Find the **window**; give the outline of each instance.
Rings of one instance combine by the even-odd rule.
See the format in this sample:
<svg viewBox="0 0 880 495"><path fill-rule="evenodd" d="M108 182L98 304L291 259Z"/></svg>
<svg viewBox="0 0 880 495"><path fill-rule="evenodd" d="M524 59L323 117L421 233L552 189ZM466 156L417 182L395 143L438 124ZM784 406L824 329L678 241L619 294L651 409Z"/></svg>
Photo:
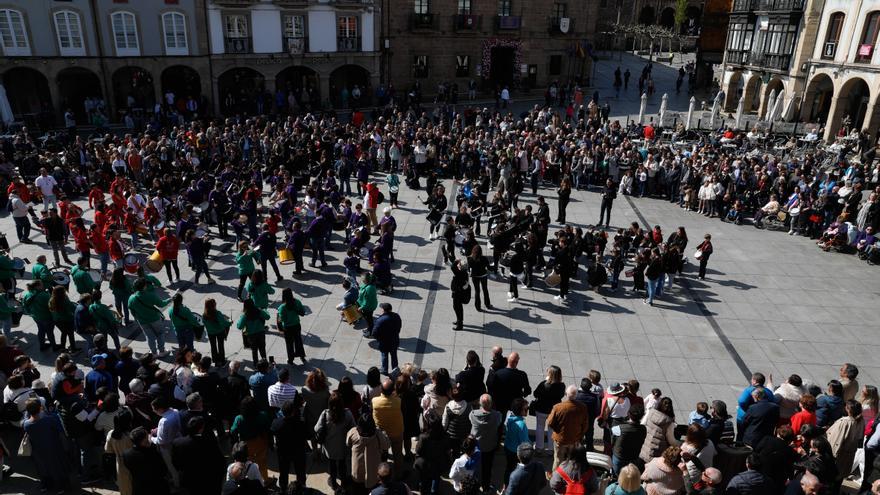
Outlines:
<svg viewBox="0 0 880 495"><path fill-rule="evenodd" d="M821 57L825 59L833 59L836 53L836 49L839 41L842 28L845 19L845 15L841 12L837 12L832 14L829 20L828 28L824 45L823 44Z"/></svg>
<svg viewBox="0 0 880 495"><path fill-rule="evenodd" d="M856 59L857 62L869 62L873 56L874 46L876 42L878 33L878 29L880 29L880 11L869 12L866 18L862 35L857 52Z"/></svg>
<svg viewBox="0 0 880 495"><path fill-rule="evenodd" d="M567 5L564 3L555 3L553 12L556 19L565 18L567 17Z"/></svg>
<svg viewBox="0 0 880 495"><path fill-rule="evenodd" d="M562 71L562 55L551 55L549 63L549 75L560 75Z"/></svg>
<svg viewBox="0 0 880 495"><path fill-rule="evenodd" d="M186 34L186 19L183 14L175 12L171 12L162 15L163 22L165 49L167 55L188 55L188 46Z"/></svg>
<svg viewBox="0 0 880 495"><path fill-rule="evenodd" d="M302 15L285 15L283 28L286 47L289 53L294 54L300 54L305 53L305 17Z"/></svg>
<svg viewBox="0 0 880 495"><path fill-rule="evenodd" d="M430 5L429 0L415 0L414 5L414 14L430 14Z"/></svg>
<svg viewBox="0 0 880 495"><path fill-rule="evenodd" d="M471 15L471 0L458 0L458 15Z"/></svg>
<svg viewBox="0 0 880 495"><path fill-rule="evenodd" d="M226 38L247 38L249 30L248 27L248 20L246 16L242 15L227 15L225 18L225 34Z"/></svg>
<svg viewBox="0 0 880 495"><path fill-rule="evenodd" d="M498 5L498 16L502 17L506 17L511 16L512 12L512 0L499 0Z"/></svg>
<svg viewBox="0 0 880 495"><path fill-rule="evenodd" d="M139 55L139 46L136 23L134 14L127 12L117 12L112 14L111 19L117 56L135 56Z"/></svg>
<svg viewBox="0 0 880 495"><path fill-rule="evenodd" d="M54 14L54 19L59 48L60 55L65 56L85 56L85 48L83 43L80 19L79 15L72 11L59 11Z"/></svg>
<svg viewBox="0 0 880 495"><path fill-rule="evenodd" d="M357 17L353 16L340 16L338 19L338 38L357 38Z"/></svg>
<svg viewBox="0 0 880 495"><path fill-rule="evenodd" d="M460 55L456 57L456 77L465 77L469 76L470 69L469 66L469 55Z"/></svg>
<svg viewBox="0 0 880 495"><path fill-rule="evenodd" d="M428 57L425 55L415 55L413 63L413 76L417 78L428 78Z"/></svg>
<svg viewBox="0 0 880 495"><path fill-rule="evenodd" d="M4 54L8 56L28 56L31 54L26 32L23 18L21 12L14 10L0 10L0 43L2 43Z"/></svg>

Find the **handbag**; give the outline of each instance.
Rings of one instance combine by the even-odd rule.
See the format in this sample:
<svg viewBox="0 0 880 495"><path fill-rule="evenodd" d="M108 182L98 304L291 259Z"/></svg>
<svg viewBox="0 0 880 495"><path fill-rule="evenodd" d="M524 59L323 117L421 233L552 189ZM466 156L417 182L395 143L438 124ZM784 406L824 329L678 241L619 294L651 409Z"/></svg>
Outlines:
<svg viewBox="0 0 880 495"><path fill-rule="evenodd" d="M28 457L32 455L32 447L30 442L28 433L24 433L20 444L17 453L18 456L24 457Z"/></svg>

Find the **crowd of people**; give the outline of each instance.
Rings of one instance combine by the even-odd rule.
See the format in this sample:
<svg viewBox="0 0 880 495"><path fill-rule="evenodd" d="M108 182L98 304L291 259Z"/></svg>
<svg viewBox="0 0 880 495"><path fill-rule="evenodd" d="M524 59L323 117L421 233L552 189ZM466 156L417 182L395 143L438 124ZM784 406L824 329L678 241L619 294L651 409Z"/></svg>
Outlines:
<svg viewBox="0 0 880 495"><path fill-rule="evenodd" d="M654 128L625 127L600 110L596 95L567 119L551 107L535 108L521 118L484 109L444 106L431 115L416 108L385 107L360 126L317 114L197 121L125 135L37 144L26 129L0 144L0 166L19 243L33 243L33 229L45 236L45 251L28 270L7 251L0 256L0 275L7 297L0 301L0 372L3 378L3 420L27 434L17 452L33 459L43 489L55 491L112 478L122 494L302 492L313 469L327 470L330 489L346 493L437 493L447 478L457 493L536 494L546 486L558 493L592 493L608 483L605 494L746 493L836 494L862 448L862 492L877 493L876 387L857 388L857 367L847 364L824 391L794 375L777 388L758 372L739 400L735 422L722 401L700 403L678 429L671 399L658 390L640 397L638 381L603 384L599 371L589 371L580 384L564 384L557 366L533 390L516 354L496 349L488 371L472 351L463 371L424 370L396 359L402 322L393 310L396 215L426 215L429 241L437 240L449 270L456 331L464 328L465 304L493 311L490 280L507 281L507 302L518 303L520 289L544 285L565 305L573 288L618 291L624 278L632 278L631 290L652 305L685 269L688 236L683 226L666 235L661 226L613 226L612 208L619 195L654 196L710 216L763 223L762 205L784 197L790 233L815 234L824 247L841 249L835 238L842 225L862 233L856 242L870 261L878 219L876 190L865 199L860 191L878 187L878 167L864 142L851 160L844 148L827 168L817 154L777 156L754 148L747 136L727 129L682 146L655 138ZM327 274L330 263L341 264L339 315L377 341L382 359L361 384L344 375L333 389L323 371L308 366L301 329L307 309L291 288ZM215 284L223 264L234 266L241 309L235 319L222 313L214 296L192 309L185 304L178 260L184 255L197 284ZM597 223L577 227L565 215L572 191L593 190L601 212ZM233 323L253 356L249 363L227 360L225 345ZM287 366L266 355L266 334L272 325L285 337ZM397 210L400 187L427 191L423 207ZM709 233L691 245L703 279L713 248ZM150 351L138 356L119 337L145 337ZM54 374L42 379L33 362L55 358ZM28 357L15 344L38 342L39 353ZM291 384L291 373L309 373L303 388ZM172 357L165 340L170 329L177 342ZM210 356L196 348L203 338L210 342ZM280 288L280 305L270 304L270 296ZM293 283L280 267L293 264ZM535 416L534 440L525 418ZM12 331L23 312L30 321Z"/></svg>

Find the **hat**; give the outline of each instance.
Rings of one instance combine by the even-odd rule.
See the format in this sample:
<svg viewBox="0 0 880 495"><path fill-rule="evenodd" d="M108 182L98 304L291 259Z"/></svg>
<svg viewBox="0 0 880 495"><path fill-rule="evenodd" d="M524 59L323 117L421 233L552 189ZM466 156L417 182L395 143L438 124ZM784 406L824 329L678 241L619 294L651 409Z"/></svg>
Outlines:
<svg viewBox="0 0 880 495"><path fill-rule="evenodd" d="M100 354L97 354L91 357L91 363L93 367L97 366L101 363L105 361L107 359L108 355L104 353Z"/></svg>
<svg viewBox="0 0 880 495"><path fill-rule="evenodd" d="M607 389L607 393L611 395L618 395L624 392L625 392L625 387L619 383L614 383Z"/></svg>

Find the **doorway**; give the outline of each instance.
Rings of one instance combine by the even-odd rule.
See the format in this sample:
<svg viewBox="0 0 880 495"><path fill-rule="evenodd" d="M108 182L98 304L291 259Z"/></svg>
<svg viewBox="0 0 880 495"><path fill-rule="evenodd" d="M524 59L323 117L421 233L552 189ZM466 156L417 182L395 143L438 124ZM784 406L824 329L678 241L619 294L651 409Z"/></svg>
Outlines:
<svg viewBox="0 0 880 495"><path fill-rule="evenodd" d="M516 69L515 64L515 49L511 47L491 47L490 63L491 65L490 78L493 85L506 86L510 86L513 81L514 73Z"/></svg>

